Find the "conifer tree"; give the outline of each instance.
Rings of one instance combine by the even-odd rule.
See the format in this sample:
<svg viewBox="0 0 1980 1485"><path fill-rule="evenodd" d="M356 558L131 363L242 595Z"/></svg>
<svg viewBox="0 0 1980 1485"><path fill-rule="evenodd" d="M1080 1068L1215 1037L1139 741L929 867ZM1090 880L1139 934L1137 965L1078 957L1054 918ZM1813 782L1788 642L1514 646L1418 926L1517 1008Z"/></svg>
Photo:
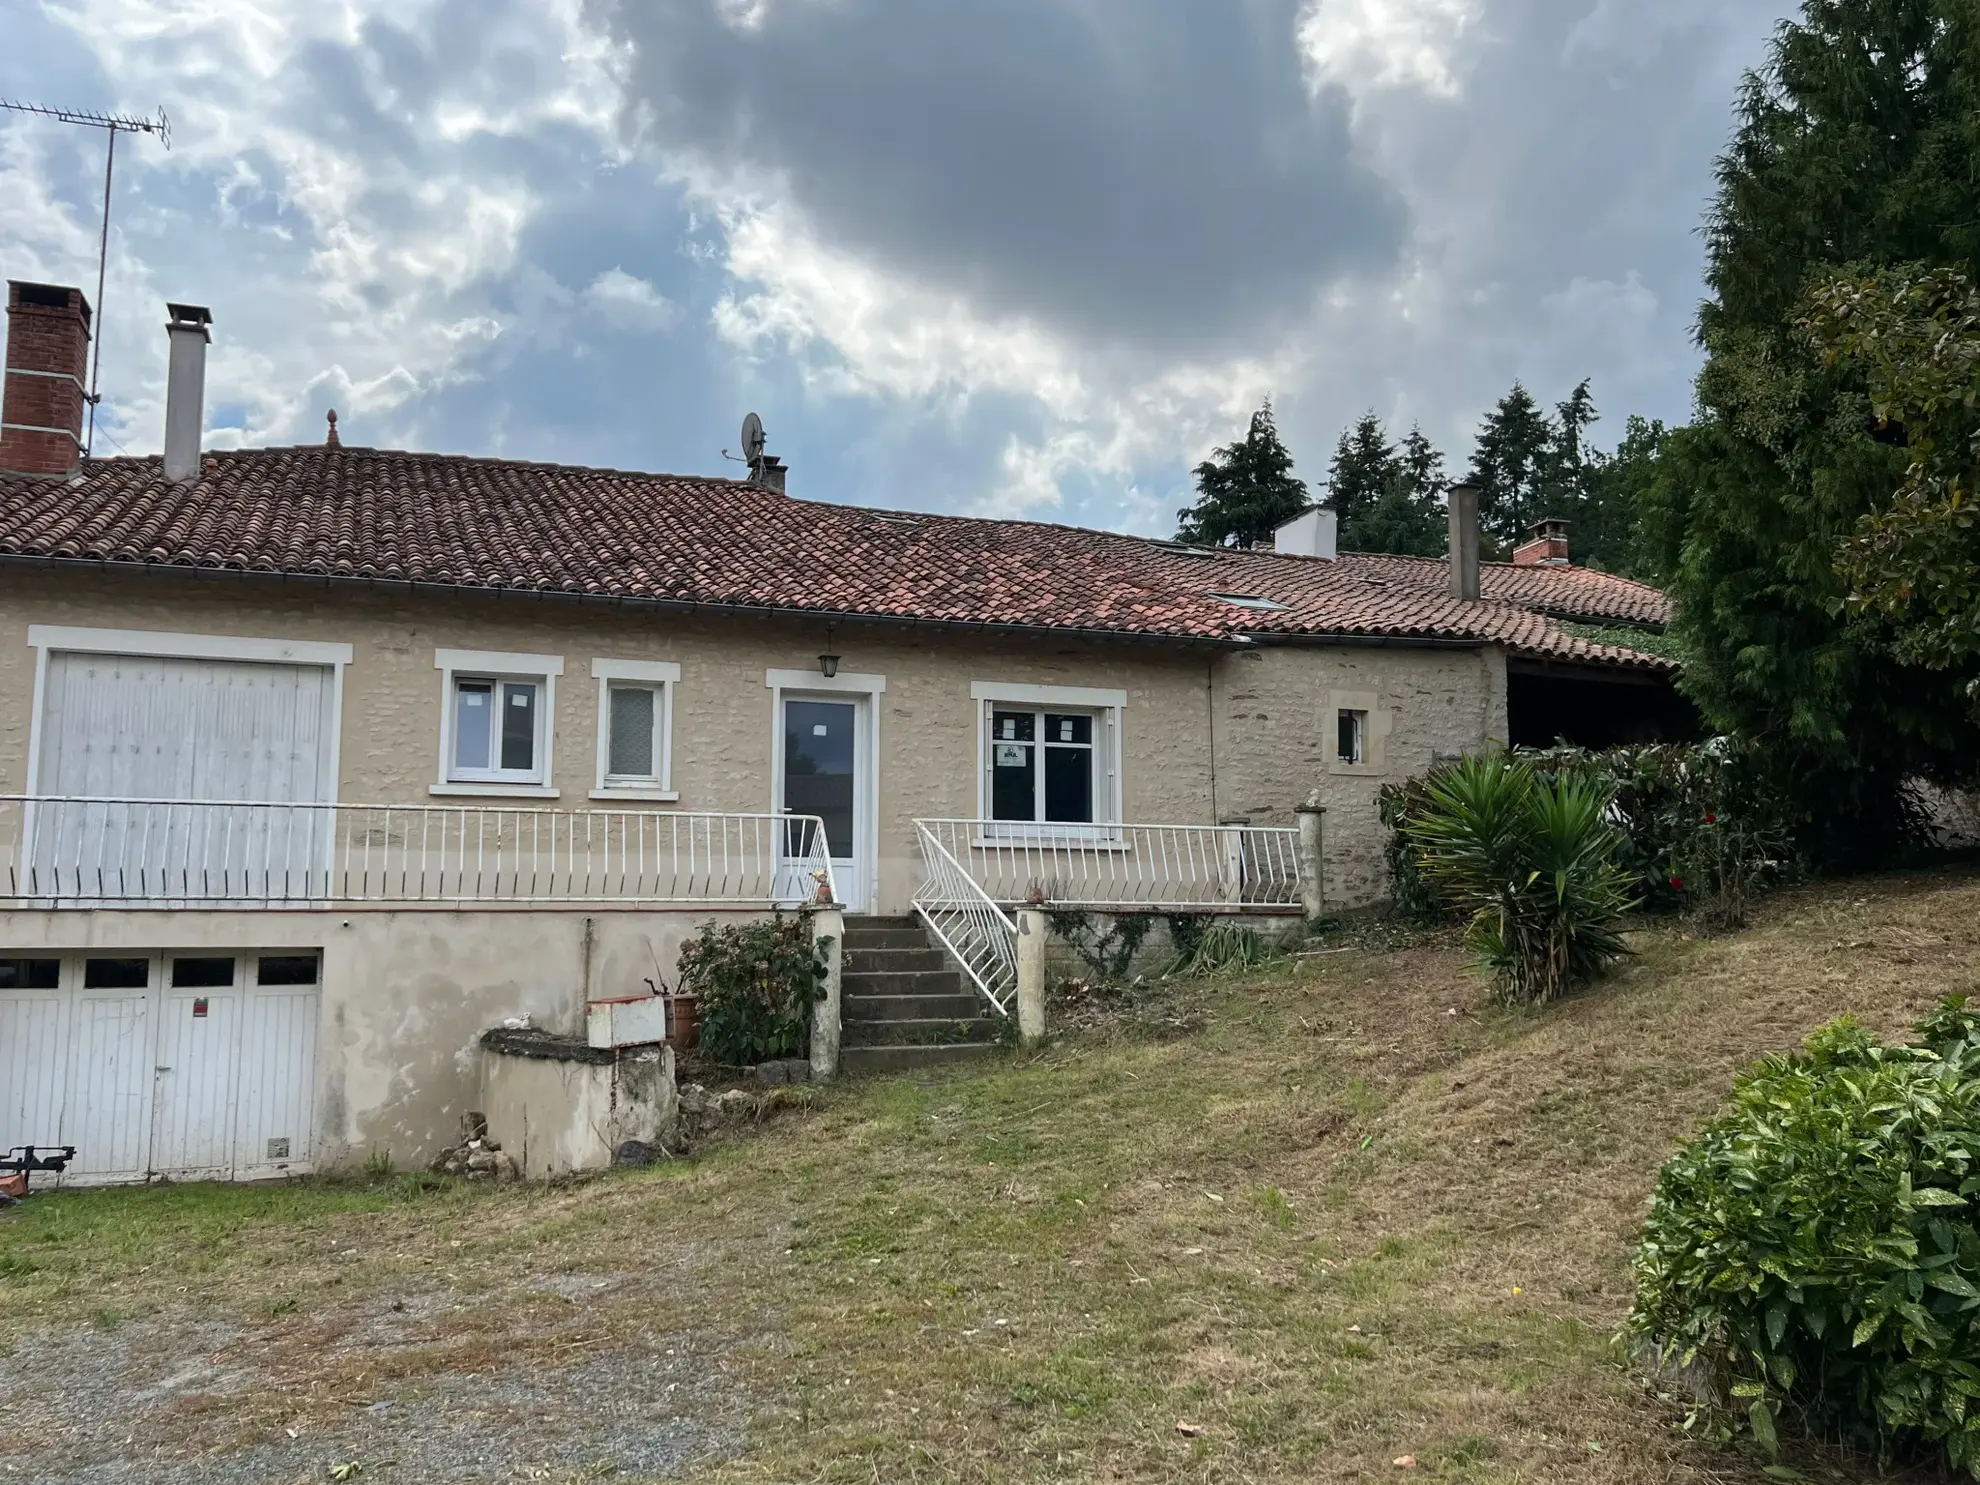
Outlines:
<svg viewBox="0 0 1980 1485"><path fill-rule="evenodd" d="M1435 557L1445 552L1447 541L1446 480L1443 454L1414 426L1392 458L1390 475L1379 498L1361 511L1352 527L1342 527L1341 550Z"/></svg>
<svg viewBox="0 0 1980 1485"><path fill-rule="evenodd" d="M1480 522L1483 533L1503 550L1516 544L1539 519L1551 513L1543 509L1546 486L1556 467L1557 429L1523 385L1517 381L1482 423L1468 476L1480 487Z"/></svg>
<svg viewBox="0 0 1980 1485"><path fill-rule="evenodd" d="M1269 400L1252 416L1245 440L1219 448L1193 471L1199 497L1193 505L1180 511L1178 540L1192 544L1249 548L1313 505L1305 486L1293 473L1293 460L1278 434Z"/></svg>
<svg viewBox="0 0 1980 1485"><path fill-rule="evenodd" d="M1371 409L1340 435L1328 475L1328 504L1336 513L1341 534L1357 529L1362 515L1386 494L1397 477L1397 451L1390 442L1380 418Z"/></svg>
<svg viewBox="0 0 1980 1485"><path fill-rule="evenodd" d="M1823 364L1803 327L1809 289L1852 267L1861 274L1904 264L1975 271L1980 232L1980 14L1971 0L1808 0L1799 18L1779 27L1764 66L1747 77L1707 226L1709 290L1699 324L1707 359L1698 380L1699 421L1666 440L1646 517L1678 608L1678 634L1688 653L1684 684L1713 724L1768 741L1784 772L1819 801L1818 821L1840 827L1827 845L1839 856L1862 855L1900 817L1899 790L1906 775L1964 778L1980 757L1980 738L1966 691L1973 667L1907 664L1886 611L1851 607L1836 560L1863 517L1892 504L1907 465L1901 442L1875 426L1862 367L1849 359Z"/></svg>

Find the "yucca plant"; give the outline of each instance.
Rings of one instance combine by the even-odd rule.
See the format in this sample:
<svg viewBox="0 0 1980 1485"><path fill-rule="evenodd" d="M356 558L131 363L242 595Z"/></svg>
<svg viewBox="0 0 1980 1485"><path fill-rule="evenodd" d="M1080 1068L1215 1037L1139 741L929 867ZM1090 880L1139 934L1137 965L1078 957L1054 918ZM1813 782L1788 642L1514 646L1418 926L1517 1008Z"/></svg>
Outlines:
<svg viewBox="0 0 1980 1485"><path fill-rule="evenodd" d="M1491 755L1467 758L1429 786L1427 806L1405 825L1423 877L1455 908L1470 915L1466 939L1493 976L1502 1003L1548 1001L1628 952L1618 926L1635 904L1632 879L1617 860L1624 837L1608 817L1609 797L1600 787L1570 775L1540 776L1524 761Z"/></svg>

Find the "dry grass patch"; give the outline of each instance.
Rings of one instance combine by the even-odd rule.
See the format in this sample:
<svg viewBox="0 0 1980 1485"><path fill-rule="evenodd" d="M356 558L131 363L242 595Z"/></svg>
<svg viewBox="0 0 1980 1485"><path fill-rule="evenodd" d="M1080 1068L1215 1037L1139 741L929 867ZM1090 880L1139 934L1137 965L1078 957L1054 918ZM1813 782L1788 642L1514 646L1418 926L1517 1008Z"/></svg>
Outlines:
<svg viewBox="0 0 1980 1485"><path fill-rule="evenodd" d="M765 1403L749 1452L707 1476L730 1481L1311 1481L1401 1477L1391 1460L1413 1454L1416 1477L1466 1481L1763 1481L1756 1464L1674 1434L1673 1414L1618 1367L1610 1340L1628 1306L1628 1252L1653 1175L1673 1144L1719 1105L1734 1069L1848 1009L1879 1031L1900 1031L1939 996L1980 979L1980 886L1932 877L1783 893L1749 934L1704 942L1653 931L1635 961L1590 993L1536 1011L1495 1012L1450 945L1328 956L1236 983L1170 987L1038 1055L834 1089L744 1142L686 1164L560 1191L467 1191L408 1182L378 1188L128 1192L42 1200L0 1230L0 1344L25 1345L94 1305L127 1314L221 1313L245 1325L242 1354L290 1399L418 1390L439 1370L560 1365L560 1357L655 1345L655 1336L720 1337L737 1387ZM199 1422L252 1437L277 1424L245 1404L220 1404ZM408 1324L378 1319L394 1298L445 1307ZM1840 1460L1798 1459L1817 1478Z"/></svg>

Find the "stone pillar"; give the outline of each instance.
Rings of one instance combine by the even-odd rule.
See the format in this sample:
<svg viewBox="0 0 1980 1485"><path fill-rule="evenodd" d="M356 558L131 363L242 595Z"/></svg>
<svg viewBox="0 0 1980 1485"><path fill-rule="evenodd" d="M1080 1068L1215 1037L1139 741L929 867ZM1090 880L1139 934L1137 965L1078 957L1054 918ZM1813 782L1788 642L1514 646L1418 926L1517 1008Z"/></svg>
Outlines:
<svg viewBox="0 0 1980 1485"><path fill-rule="evenodd" d="M827 965L821 996L814 1005L809 1065L816 1080L836 1077L840 1063L844 921L843 911L837 906L815 908L810 917L812 938Z"/></svg>
<svg viewBox="0 0 1980 1485"><path fill-rule="evenodd" d="M1325 810L1319 805L1317 792L1296 809L1298 832L1296 845L1298 881L1303 917L1310 926L1324 916L1325 906L1324 887L1323 826Z"/></svg>
<svg viewBox="0 0 1980 1485"><path fill-rule="evenodd" d="M1028 1046L1043 1040L1046 1030L1045 1005L1046 953L1048 925L1045 913L1039 909L1023 908L1017 912L1017 971L1016 1010L1021 1040Z"/></svg>

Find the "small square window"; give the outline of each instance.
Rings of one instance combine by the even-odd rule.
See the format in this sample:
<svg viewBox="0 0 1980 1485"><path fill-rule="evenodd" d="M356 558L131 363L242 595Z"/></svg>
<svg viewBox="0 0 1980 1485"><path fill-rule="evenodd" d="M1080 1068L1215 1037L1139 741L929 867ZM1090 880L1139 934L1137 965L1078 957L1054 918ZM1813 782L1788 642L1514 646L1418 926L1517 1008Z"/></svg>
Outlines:
<svg viewBox="0 0 1980 1485"><path fill-rule="evenodd" d="M1338 761L1356 766L1365 762L1367 712L1343 709L1337 712L1338 734L1337 747Z"/></svg>

